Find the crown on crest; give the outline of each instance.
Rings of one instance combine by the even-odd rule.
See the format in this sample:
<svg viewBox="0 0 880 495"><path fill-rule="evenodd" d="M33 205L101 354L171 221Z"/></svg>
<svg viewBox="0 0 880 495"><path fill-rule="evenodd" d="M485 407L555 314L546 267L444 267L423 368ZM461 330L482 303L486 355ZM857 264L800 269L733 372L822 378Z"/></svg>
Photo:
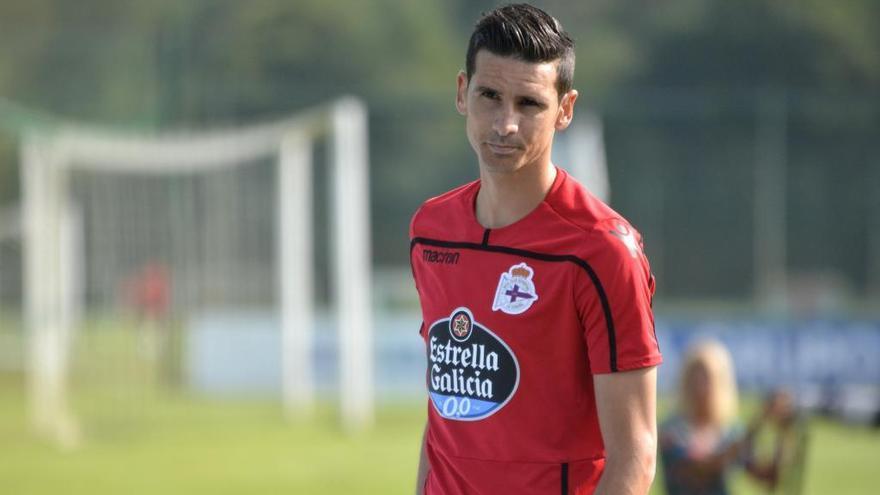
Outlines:
<svg viewBox="0 0 880 495"><path fill-rule="evenodd" d="M530 275L530 271L524 267L520 266L519 266L512 268L510 272L512 276L519 277L528 278Z"/></svg>

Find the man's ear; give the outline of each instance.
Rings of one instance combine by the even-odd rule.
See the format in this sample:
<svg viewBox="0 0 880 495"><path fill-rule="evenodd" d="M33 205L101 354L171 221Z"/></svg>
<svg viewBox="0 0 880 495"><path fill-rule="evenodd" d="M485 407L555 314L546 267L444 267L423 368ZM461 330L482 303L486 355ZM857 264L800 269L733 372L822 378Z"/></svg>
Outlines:
<svg viewBox="0 0 880 495"><path fill-rule="evenodd" d="M573 114L574 106L578 96L577 90L571 89L562 96L555 124L556 130L562 131L569 126L573 118Z"/></svg>
<svg viewBox="0 0 880 495"><path fill-rule="evenodd" d="M467 91L469 82L466 74L463 70L458 72L457 79L456 108L461 115L467 115Z"/></svg>

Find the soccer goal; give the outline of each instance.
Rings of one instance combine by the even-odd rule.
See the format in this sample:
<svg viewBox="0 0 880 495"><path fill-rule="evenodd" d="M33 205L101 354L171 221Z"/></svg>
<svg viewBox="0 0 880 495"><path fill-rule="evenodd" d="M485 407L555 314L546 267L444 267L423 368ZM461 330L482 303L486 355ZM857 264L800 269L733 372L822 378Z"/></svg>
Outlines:
<svg viewBox="0 0 880 495"><path fill-rule="evenodd" d="M34 426L68 443L75 443L79 431L68 394L73 341L90 341L76 328L110 326L124 313L138 335L138 351L149 358L167 337L165 328L207 312L268 310L278 318L281 371L280 386L284 409L292 415L308 414L315 404L313 349L316 303L315 211L326 212L330 251L327 255L330 312L338 330L338 380L341 415L346 428L359 429L371 423L373 407L371 313L371 267L368 183L367 117L365 105L352 97L272 123L218 131L154 136L134 136L73 126L24 133L21 153L25 270L25 317L29 338L29 386ZM314 209L315 149L327 156L328 208ZM112 376L112 368L98 373Z"/></svg>

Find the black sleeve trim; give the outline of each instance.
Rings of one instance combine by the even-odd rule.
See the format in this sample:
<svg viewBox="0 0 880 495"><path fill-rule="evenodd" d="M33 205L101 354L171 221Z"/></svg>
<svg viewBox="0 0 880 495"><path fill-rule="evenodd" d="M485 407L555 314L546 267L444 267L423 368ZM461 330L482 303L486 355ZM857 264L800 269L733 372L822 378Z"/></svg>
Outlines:
<svg viewBox="0 0 880 495"><path fill-rule="evenodd" d="M561 471L560 475L561 479L561 495L568 495L569 473L569 463L566 462L561 464Z"/></svg>
<svg viewBox="0 0 880 495"><path fill-rule="evenodd" d="M610 361L610 371L618 372L616 342L616 334L609 302L607 295L595 271L585 260L573 255L560 255L543 253L484 243L478 244L469 242L447 241L419 237L415 237L411 240L410 253L417 244L421 244L440 247L459 249L468 249L509 254L549 262L570 262L582 268L588 275L598 294L606 322ZM489 229L487 229L484 238L487 242Z"/></svg>

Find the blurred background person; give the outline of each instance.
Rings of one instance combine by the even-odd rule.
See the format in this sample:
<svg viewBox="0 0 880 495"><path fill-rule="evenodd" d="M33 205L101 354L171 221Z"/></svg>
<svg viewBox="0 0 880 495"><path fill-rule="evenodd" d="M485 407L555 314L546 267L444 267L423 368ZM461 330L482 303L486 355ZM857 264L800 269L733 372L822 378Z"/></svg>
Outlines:
<svg viewBox="0 0 880 495"><path fill-rule="evenodd" d="M678 410L660 426L659 444L668 495L719 495L731 493L728 477L732 471L741 467L753 478L771 489L775 489L779 478L781 462L783 458L783 435L778 435L774 454L769 461L759 461L755 453L755 438L760 430L772 422L783 428L791 424L793 416L790 397L784 392L775 392L769 396L761 409L745 429L737 423L738 395L732 358L726 348L718 341L710 340L695 344L688 352L681 372Z"/></svg>

